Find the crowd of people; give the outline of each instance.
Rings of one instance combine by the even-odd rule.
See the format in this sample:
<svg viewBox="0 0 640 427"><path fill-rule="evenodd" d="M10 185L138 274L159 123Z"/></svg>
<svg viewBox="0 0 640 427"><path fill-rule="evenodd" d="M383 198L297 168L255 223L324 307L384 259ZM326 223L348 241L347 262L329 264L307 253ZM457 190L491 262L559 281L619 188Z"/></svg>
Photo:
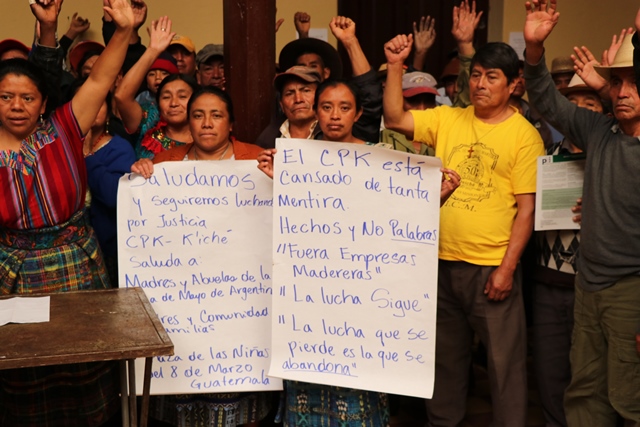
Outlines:
<svg viewBox="0 0 640 427"><path fill-rule="evenodd" d="M437 40L433 18L421 17L408 35L400 34L383 45L387 63L373 69L358 42L355 23L349 17L335 16L328 27L348 56L353 74L345 77L338 51L326 42L308 37L311 17L302 11L293 16L299 38L287 44L279 54L275 84L277 112L256 141L237 141L233 102L226 90L223 46L209 43L198 51L190 37L176 34L167 15L150 22L148 47L142 45L138 32L148 19L145 0L104 0L103 43L75 40L90 27L88 21L74 14L67 32L57 39L61 0L36 0L29 3L39 31L32 47L10 38L0 44L0 295L103 289L118 286L116 199L119 178L130 171L149 179L157 162L251 160L269 177L273 177L276 138L309 139L367 145L442 159L441 207L434 395L426 402L427 426L460 426L465 416L475 338L486 359L495 427L525 426L527 413L527 348L531 350L546 426L640 426L640 199L632 194L640 185L640 98L637 84L640 73L640 10L633 28L623 29L598 61L586 47L575 48L571 57L554 58L548 71L543 44L560 20L556 0L526 1L523 59L506 43L494 42L475 47L472 40L483 13L467 0L454 7L451 33L458 45L438 79L427 72L426 54ZM285 380L284 393L239 393L157 396L152 400L151 417L162 426L259 426L277 411L285 426L383 427L389 425L395 397L380 393ZM118 426L118 374L109 363L89 363L27 369L0 371L0 426ZM533 232L538 157L545 154L586 155L583 194L573 208L580 229ZM533 340L528 346L523 280L532 283ZM533 248L530 276L523 278L523 255L530 241Z"/></svg>

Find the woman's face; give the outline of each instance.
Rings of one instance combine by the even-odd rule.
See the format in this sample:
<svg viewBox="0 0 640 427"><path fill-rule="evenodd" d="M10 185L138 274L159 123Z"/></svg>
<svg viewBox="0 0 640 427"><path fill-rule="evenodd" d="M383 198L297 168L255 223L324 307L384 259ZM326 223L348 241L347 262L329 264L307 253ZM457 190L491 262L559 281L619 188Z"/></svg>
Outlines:
<svg viewBox="0 0 640 427"><path fill-rule="evenodd" d="M146 81L147 87L150 93L154 96L157 92L159 86L162 81L170 74L166 71L158 69L154 69L147 72Z"/></svg>
<svg viewBox="0 0 640 427"><path fill-rule="evenodd" d="M187 123L187 105L192 92L191 87L185 82L181 80L176 80L167 84L163 87L159 97L159 103L158 107L160 112L161 118L169 124L179 126Z"/></svg>
<svg viewBox="0 0 640 427"><path fill-rule="evenodd" d="M353 138L352 133L352 129L354 124L359 118L362 112L357 110L355 98L349 88L342 83L336 86L326 88L320 95L316 112L319 125L323 133L326 140L340 142L351 142Z"/></svg>
<svg viewBox="0 0 640 427"><path fill-rule="evenodd" d="M217 95L205 93L197 98L192 104L189 120L190 129L197 148L205 152L213 152L225 145L229 142L230 134L232 130L232 126L226 104Z"/></svg>
<svg viewBox="0 0 640 427"><path fill-rule="evenodd" d="M97 61L99 57L99 55L94 55L87 59L82 66L80 71L80 75L83 79L84 78L88 77L93 67Z"/></svg>
<svg viewBox="0 0 640 427"><path fill-rule="evenodd" d="M0 82L0 119L1 127L17 138L24 139L35 131L38 124L39 116L44 113L45 109L46 103L34 82L28 77L23 75L7 74Z"/></svg>

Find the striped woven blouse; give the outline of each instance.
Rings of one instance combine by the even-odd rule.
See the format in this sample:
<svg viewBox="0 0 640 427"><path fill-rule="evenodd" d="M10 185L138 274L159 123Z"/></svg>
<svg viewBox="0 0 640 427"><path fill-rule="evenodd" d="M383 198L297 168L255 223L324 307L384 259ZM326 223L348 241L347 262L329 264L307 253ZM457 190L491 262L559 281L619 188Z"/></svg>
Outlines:
<svg viewBox="0 0 640 427"><path fill-rule="evenodd" d="M0 190L3 194L0 198L0 227L12 229L33 229L54 226L67 221L76 212L84 206L87 184L86 169L82 150L83 138L69 102L55 110L48 121L38 128L36 132L23 141L20 152L8 151L0 151Z"/></svg>

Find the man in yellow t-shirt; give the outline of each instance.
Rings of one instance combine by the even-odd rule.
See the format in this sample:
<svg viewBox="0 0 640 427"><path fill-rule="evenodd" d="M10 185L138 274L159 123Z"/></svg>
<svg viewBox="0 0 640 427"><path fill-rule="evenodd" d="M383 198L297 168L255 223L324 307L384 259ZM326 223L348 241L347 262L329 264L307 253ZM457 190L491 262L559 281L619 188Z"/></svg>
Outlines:
<svg viewBox="0 0 640 427"><path fill-rule="evenodd" d="M497 427L516 427L525 425L527 402L526 369L526 329L521 287L520 257L532 232L534 217L537 157L544 154L543 143L536 129L509 104L509 98L515 87L518 74L518 57L511 47L503 43L490 43L478 49L471 62L469 85L471 106L465 109L443 106L425 111L404 111L402 107L401 66L411 50L412 36L399 35L384 45L388 64L387 81L383 99L385 125L413 139L433 146L445 167L457 171L462 178L460 186L441 209L435 383L433 399L427 402L430 426L456 426L464 419L473 331L479 336L487 349L488 373L493 405L493 425Z"/></svg>

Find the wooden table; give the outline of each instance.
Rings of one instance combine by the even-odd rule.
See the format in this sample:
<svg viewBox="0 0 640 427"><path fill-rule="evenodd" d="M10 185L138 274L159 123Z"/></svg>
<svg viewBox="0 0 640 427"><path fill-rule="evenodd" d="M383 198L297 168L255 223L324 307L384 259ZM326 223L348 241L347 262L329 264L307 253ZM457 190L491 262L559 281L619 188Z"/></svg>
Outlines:
<svg viewBox="0 0 640 427"><path fill-rule="evenodd" d="M119 289L69 292L50 294L14 295L1 298L50 296L50 321L45 323L11 324L0 327L0 369L8 369L100 361L120 361L122 412L123 426L137 425L137 413L135 383L135 358L146 358L140 426L145 427L147 423L152 360L154 356L173 355L173 345L142 289L138 288ZM127 386L127 363L129 369Z"/></svg>

